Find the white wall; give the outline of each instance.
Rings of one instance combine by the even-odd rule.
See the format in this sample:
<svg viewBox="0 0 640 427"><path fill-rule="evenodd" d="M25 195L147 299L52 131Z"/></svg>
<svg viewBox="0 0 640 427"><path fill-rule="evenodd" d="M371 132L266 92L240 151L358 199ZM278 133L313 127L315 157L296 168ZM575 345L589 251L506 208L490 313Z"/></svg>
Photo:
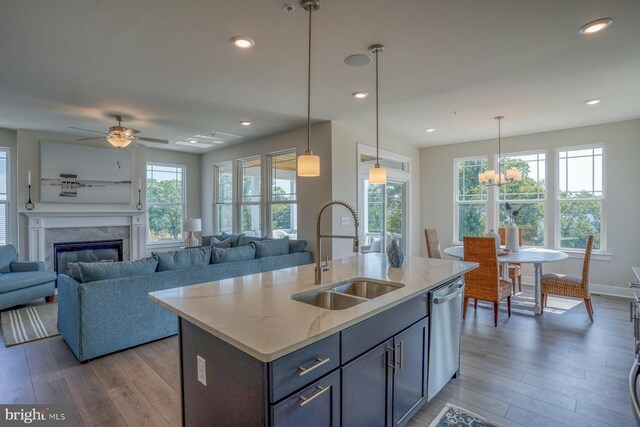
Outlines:
<svg viewBox="0 0 640 427"><path fill-rule="evenodd" d="M358 168L357 147L358 143L366 145L375 146L375 128L358 127L346 122L332 121L332 175L333 185L332 198L343 200L357 207ZM408 196L409 210L409 236L407 253L413 255L419 255L421 230L420 225L420 151L417 147L380 136L380 148L385 150L404 155L411 159L411 182ZM333 233L351 235L353 231L353 225L345 226L340 225L340 217L349 214L340 207L334 207L333 222ZM333 253L335 259L353 255L351 240L333 240Z"/></svg>
<svg viewBox="0 0 640 427"><path fill-rule="evenodd" d="M62 212L68 211L83 212L101 212L135 210L138 202L137 182L139 178L143 181L142 204L146 207L145 181L146 177L146 161L182 164L186 166L187 173L186 186L187 190L186 201L186 213L188 217L200 217L200 155L148 148L141 146L134 146L127 148L132 154L132 171L133 179L131 203L127 205L113 204L84 204L40 203L40 189L38 184L40 177L40 141L48 141L79 144L76 136L54 133L17 130L17 166L18 210L23 211L28 198L27 190L27 172L31 170L32 178L32 200L35 205L34 210ZM28 252L27 223L25 216L20 216L19 221L19 233L17 246L22 258L26 257ZM104 146L105 141L91 143L81 142L87 145ZM87 159L87 161L100 161L100 159Z"/></svg>
<svg viewBox="0 0 640 427"><path fill-rule="evenodd" d="M593 257L591 263L591 273L592 291L622 295L630 295L626 283L634 279L630 266L640 265L640 222L638 216L640 201L638 186L640 182L640 169L637 164L640 159L640 120L622 122L513 137L502 138L502 153L547 149L547 190L548 194L547 213L550 226L546 231L548 245L554 245L554 232L555 166L556 148L592 144L605 144L606 215L604 221L606 229L606 252L611 253L610 261ZM454 178L453 163L455 158L482 155L487 155L492 160L497 153L497 139L421 149L421 228L430 227L437 228L443 248L451 244L453 237L454 219L453 186ZM543 266L546 270L564 274L581 275L582 255L576 254L570 259L557 264ZM421 238L421 254L426 254L425 241ZM532 276L531 268L527 268L523 275Z"/></svg>
<svg viewBox="0 0 640 427"><path fill-rule="evenodd" d="M0 129L0 147L5 147L9 148L9 167L8 190L10 194L9 207L9 211L7 219L7 223L9 226L7 237L7 242L12 243L17 246L18 238L18 230L17 223L18 219L17 192L17 172L16 174L17 166L17 132L14 130Z"/></svg>
<svg viewBox="0 0 640 427"><path fill-rule="evenodd" d="M210 234L214 231L213 212L213 202L214 186L213 165L220 163L258 155L262 155L263 165L266 165L265 154L295 148L298 155L303 154L306 149L307 134L307 127L287 132L204 154L201 160L202 181L201 188L203 234ZM331 139L331 123L326 122L312 126L311 147L315 154L320 155L321 165L321 176L314 178L298 178L297 184L298 210L298 238L308 240L308 248L315 253L316 215L321 205L331 199L331 152L332 148ZM330 215L326 222L330 227Z"/></svg>

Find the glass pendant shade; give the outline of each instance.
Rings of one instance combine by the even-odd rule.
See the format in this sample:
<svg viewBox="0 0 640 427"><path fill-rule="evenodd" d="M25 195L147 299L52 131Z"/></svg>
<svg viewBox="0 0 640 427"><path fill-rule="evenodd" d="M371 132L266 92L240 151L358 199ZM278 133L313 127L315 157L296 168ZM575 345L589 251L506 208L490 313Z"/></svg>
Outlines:
<svg viewBox="0 0 640 427"><path fill-rule="evenodd" d="M511 182L516 182L521 180L522 176L522 172L516 169L508 169L506 172L506 179Z"/></svg>
<svg viewBox="0 0 640 427"><path fill-rule="evenodd" d="M374 167L369 170L369 184L379 184L386 185L387 178L386 177L386 169L382 168L377 162Z"/></svg>
<svg viewBox="0 0 640 427"><path fill-rule="evenodd" d="M306 150L304 155L298 156L297 160L297 175L303 177L316 177L320 176L320 160L319 156L314 155L312 151Z"/></svg>
<svg viewBox="0 0 640 427"><path fill-rule="evenodd" d="M110 144L117 148L123 148L127 146L131 143L131 140L119 136L116 136L112 137L108 137L107 140Z"/></svg>

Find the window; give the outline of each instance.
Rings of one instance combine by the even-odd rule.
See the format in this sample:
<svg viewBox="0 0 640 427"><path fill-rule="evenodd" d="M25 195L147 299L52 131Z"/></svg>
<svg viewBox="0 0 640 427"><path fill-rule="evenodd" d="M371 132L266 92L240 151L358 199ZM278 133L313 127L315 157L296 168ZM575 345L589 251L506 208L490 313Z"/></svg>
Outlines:
<svg viewBox="0 0 640 427"><path fill-rule="evenodd" d="M594 240L593 249L604 250L602 239L602 222L605 200L603 170L603 154L604 150L602 146L593 146L591 147L561 149L558 153L558 201L557 208L559 220L557 226L557 243L560 248L571 249L584 249L589 235L594 234Z"/></svg>
<svg viewBox="0 0 640 427"><path fill-rule="evenodd" d="M478 174L484 172L487 168L487 161L486 157L478 157L480 158L460 159L455 159L454 164L455 176L454 180L455 184L455 197L454 201L455 207L454 238L454 242L462 242L465 236L481 236L486 233L487 217L487 204L488 196L486 187L479 184L478 178Z"/></svg>
<svg viewBox="0 0 640 427"><path fill-rule="evenodd" d="M259 156L247 159L239 160L238 164L239 182L241 186L239 199L240 223L240 233L244 233L248 236L262 236L261 221L261 217L262 213L261 204L262 199L261 194L262 188L261 181L261 160Z"/></svg>
<svg viewBox="0 0 640 427"><path fill-rule="evenodd" d="M178 241L182 240L182 228L184 213L184 166L178 165L147 163L147 199L148 213L147 218L148 242L152 243Z"/></svg>
<svg viewBox="0 0 640 427"><path fill-rule="evenodd" d="M0 245L4 245L8 243L9 231L9 223L8 219L9 213L9 187L8 183L9 179L9 149L0 149Z"/></svg>
<svg viewBox="0 0 640 427"><path fill-rule="evenodd" d="M215 229L219 233L225 232L229 233L233 233L233 185L232 162L227 162L214 166L215 176L215 217L216 225Z"/></svg>
<svg viewBox="0 0 640 427"><path fill-rule="evenodd" d="M522 179L517 182L508 182L498 189L499 227L505 227L511 222L506 209L506 204L509 203L513 212L518 212L514 219L516 224L522 231L523 245L530 246L544 246L544 218L546 190L545 180L546 172L546 156L544 152L512 154L501 157L501 168L503 172L509 169L515 169L520 171Z"/></svg>
<svg viewBox="0 0 640 427"><path fill-rule="evenodd" d="M270 207L269 206L272 237L277 238L288 236L293 239L297 239L296 166L296 153L294 149L289 151L273 154L269 156L271 164L271 184Z"/></svg>

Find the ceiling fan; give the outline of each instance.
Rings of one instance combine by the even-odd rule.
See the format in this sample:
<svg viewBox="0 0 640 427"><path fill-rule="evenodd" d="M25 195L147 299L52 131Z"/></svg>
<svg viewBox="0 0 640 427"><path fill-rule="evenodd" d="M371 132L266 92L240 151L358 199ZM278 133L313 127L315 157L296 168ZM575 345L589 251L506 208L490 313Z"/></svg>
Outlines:
<svg viewBox="0 0 640 427"><path fill-rule="evenodd" d="M104 136L98 137L86 138L78 139L78 141L84 141L105 138L110 144L119 149L127 146L134 141L144 141L165 144L169 144L168 140L147 137L136 135L141 131L131 128L123 127L121 122L125 119L123 115L114 115L114 117L118 122L117 126L113 126L109 128L108 133L92 130L75 127L68 127L72 129L102 134Z"/></svg>

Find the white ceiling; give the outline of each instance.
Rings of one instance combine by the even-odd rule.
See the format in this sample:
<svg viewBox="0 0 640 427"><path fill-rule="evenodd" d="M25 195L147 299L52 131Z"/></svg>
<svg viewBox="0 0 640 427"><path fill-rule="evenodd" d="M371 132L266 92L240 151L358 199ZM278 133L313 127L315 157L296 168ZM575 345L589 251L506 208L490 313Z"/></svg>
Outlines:
<svg viewBox="0 0 640 427"><path fill-rule="evenodd" d="M313 117L317 120L347 120L373 126L374 97L356 101L350 94L358 89L374 94L374 67L350 68L342 60L352 53L367 53L368 45L379 42L387 47L380 57L381 134L422 147L496 137L495 115L504 114L503 134L507 136L640 118L640 2L636 0L454 0L322 0L320 10L314 14ZM224 146L306 125L306 14L295 0L296 11L289 16L281 8L287 0L220 1L216 0L68 0L28 1L0 0L0 127L72 133L68 125L104 131L113 124L108 113L124 113L132 118L126 124L140 129L145 136L171 139L173 149L199 151L193 147L175 145L176 141L214 131L240 136ZM603 33L588 37L577 34L580 25L599 17L614 17L615 23ZM230 36L246 33L257 41L253 50L240 51L229 43ZM588 108L582 101L602 97L602 104ZM251 128L239 125L240 120L253 120ZM424 133L426 127L436 127L436 132ZM92 135L73 131L79 138Z"/></svg>

